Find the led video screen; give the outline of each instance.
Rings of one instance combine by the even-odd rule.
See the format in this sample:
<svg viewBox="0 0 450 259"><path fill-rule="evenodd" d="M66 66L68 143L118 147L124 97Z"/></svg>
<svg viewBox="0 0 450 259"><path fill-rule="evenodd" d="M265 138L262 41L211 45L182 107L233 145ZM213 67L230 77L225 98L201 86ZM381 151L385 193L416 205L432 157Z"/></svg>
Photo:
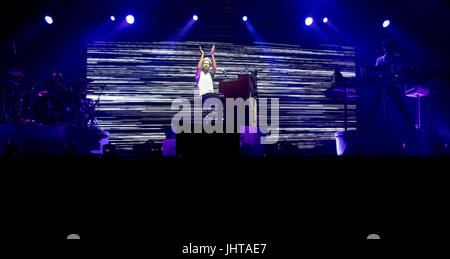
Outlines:
<svg viewBox="0 0 450 259"><path fill-rule="evenodd" d="M207 57L212 44L216 46L215 56L218 68L214 80L214 87L217 93L219 82L226 79L231 80L240 74L258 70L257 83L259 98L279 98L279 141L292 143L300 149L308 149L326 141L334 141L334 132L344 130L344 103L340 100L327 97L325 92L331 85L331 78L337 65L344 77L355 77L355 49L350 46L322 45L312 48L306 48L301 46L270 43L256 43L249 45L242 45L230 43L210 42L95 42L87 44L87 77L93 80L88 86L88 98L97 100L101 91L100 104L96 110L97 120L102 129L110 133L109 142L123 149L131 149L134 144L140 144L149 141L160 142L165 138L164 127L170 126L171 119L177 111L171 110L172 100L181 97L193 100L196 84L195 79L196 67L200 56L199 45L202 46ZM355 105L351 103L348 107L348 129L354 129L356 122Z"/></svg>

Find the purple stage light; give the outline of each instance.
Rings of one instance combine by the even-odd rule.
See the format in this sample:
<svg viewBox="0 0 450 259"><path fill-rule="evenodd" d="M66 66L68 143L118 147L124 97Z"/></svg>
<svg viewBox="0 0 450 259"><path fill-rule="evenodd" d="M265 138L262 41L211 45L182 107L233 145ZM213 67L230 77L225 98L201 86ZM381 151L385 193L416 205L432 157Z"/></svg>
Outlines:
<svg viewBox="0 0 450 259"><path fill-rule="evenodd" d="M323 23L327 23L328 22L328 18L326 17L323 18Z"/></svg>
<svg viewBox="0 0 450 259"><path fill-rule="evenodd" d="M126 20L128 24L133 24L135 21L135 19L133 15L128 15L127 17L126 15Z"/></svg>
<svg viewBox="0 0 450 259"><path fill-rule="evenodd" d="M44 20L45 20L47 24L53 24L53 18L51 16L47 15L48 16L45 16Z"/></svg>
<svg viewBox="0 0 450 259"><path fill-rule="evenodd" d="M116 19L115 16L110 16L110 20L113 21L117 20Z"/></svg>
<svg viewBox="0 0 450 259"><path fill-rule="evenodd" d="M307 17L305 20L305 24L308 26L312 25L313 21L313 18L311 17Z"/></svg>
<svg viewBox="0 0 450 259"><path fill-rule="evenodd" d="M245 23L248 19L248 17L247 16L243 16L243 18L242 18Z"/></svg>
<svg viewBox="0 0 450 259"><path fill-rule="evenodd" d="M383 27L386 28L390 25L390 20L385 20L383 23Z"/></svg>
<svg viewBox="0 0 450 259"><path fill-rule="evenodd" d="M193 15L193 20L196 21L198 20L198 16L197 15Z"/></svg>

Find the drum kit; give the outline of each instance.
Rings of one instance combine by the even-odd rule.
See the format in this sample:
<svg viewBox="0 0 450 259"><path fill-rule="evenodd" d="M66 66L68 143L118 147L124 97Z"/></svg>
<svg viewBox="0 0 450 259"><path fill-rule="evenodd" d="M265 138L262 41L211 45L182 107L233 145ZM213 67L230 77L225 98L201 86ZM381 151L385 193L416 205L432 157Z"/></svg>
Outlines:
<svg viewBox="0 0 450 259"><path fill-rule="evenodd" d="M89 127L89 121L95 120L95 101L86 98L86 91L87 85L91 80L84 78L79 78L65 83L61 80L54 81L55 77L45 87L37 87L26 82L24 73L17 70L5 70L0 76L0 123L11 123L41 125L61 125L68 126Z"/></svg>

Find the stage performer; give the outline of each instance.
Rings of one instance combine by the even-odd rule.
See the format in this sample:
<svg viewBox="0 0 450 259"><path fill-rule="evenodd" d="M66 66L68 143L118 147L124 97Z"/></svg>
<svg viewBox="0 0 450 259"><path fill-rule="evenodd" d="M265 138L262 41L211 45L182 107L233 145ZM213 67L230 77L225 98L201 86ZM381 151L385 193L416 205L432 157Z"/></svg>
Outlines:
<svg viewBox="0 0 450 259"><path fill-rule="evenodd" d="M384 86L385 88L385 93L384 95L382 87L377 87L377 91L374 104L371 109L369 113L368 119L367 126L370 126L375 116L378 107L382 100L388 95L397 108L399 110L408 126L412 128L416 128L417 126L413 119L412 119L406 106L401 97L398 87L394 84L389 84ZM398 70L402 68L403 64L400 54L395 52L395 45L392 39L387 38L383 43L384 55L379 57L376 61L375 66L379 68L379 70L395 74Z"/></svg>
<svg viewBox="0 0 450 259"><path fill-rule="evenodd" d="M215 57L214 58L215 45L213 45L211 49L211 59L204 57L204 53L200 45L199 48L201 53L201 57L198 63L196 75L196 82L200 92L200 96L202 96L203 101L211 97L218 97L218 95L214 93L213 82L217 67ZM212 70L210 69L212 65Z"/></svg>

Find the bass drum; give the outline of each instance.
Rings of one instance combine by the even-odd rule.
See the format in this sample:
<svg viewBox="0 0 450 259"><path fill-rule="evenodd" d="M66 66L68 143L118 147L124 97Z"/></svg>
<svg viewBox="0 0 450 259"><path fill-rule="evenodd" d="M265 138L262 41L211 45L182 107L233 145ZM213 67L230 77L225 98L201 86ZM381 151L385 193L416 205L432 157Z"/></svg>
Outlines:
<svg viewBox="0 0 450 259"><path fill-rule="evenodd" d="M46 125L53 125L62 124L65 122L66 114L66 106L62 99L55 96L50 95L46 95L38 98L33 106L33 120L38 123Z"/></svg>
<svg viewBox="0 0 450 259"><path fill-rule="evenodd" d="M73 103L73 93L71 91L67 90L62 90L57 92L56 96L62 100L66 105L71 106Z"/></svg>

